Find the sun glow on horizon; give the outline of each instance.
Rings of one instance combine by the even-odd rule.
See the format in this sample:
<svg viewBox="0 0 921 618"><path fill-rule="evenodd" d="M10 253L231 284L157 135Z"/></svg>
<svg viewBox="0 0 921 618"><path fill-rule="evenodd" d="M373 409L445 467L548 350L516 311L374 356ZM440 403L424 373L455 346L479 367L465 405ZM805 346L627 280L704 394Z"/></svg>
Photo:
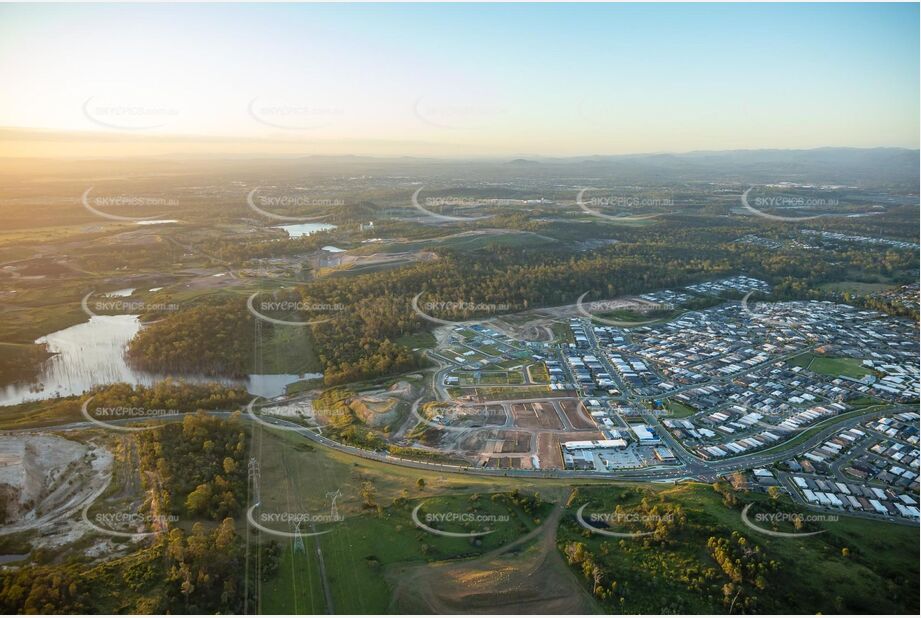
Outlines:
<svg viewBox="0 0 921 618"><path fill-rule="evenodd" d="M401 156L560 156L764 148L918 146L918 5L549 5L65 5L0 5L0 79L9 87L0 105L0 156L132 156L173 154L307 154Z"/></svg>

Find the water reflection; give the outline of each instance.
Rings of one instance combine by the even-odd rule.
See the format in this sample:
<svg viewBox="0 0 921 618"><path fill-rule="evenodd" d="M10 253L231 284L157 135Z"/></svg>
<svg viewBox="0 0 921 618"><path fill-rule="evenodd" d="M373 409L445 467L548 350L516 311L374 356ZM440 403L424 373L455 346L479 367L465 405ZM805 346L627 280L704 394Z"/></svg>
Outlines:
<svg viewBox="0 0 921 618"><path fill-rule="evenodd" d="M302 223L298 224L277 226L286 231L291 238L297 238L311 235L319 231L325 231L335 229L336 225L321 223Z"/></svg>
<svg viewBox="0 0 921 618"><path fill-rule="evenodd" d="M0 405L12 405L29 401L82 394L94 386L118 382L151 385L168 376L136 370L129 366L124 356L128 343L142 327L137 315L92 316L88 322L72 326L38 339L35 343L45 343L54 355L45 364L40 378L33 384L16 384L0 387ZM287 385L300 379L321 377L321 374L307 374L303 376L281 374L277 375L251 375L245 380L239 380L193 375L179 375L171 377L195 383L216 382L236 386L245 386L250 393L270 398L283 394Z"/></svg>

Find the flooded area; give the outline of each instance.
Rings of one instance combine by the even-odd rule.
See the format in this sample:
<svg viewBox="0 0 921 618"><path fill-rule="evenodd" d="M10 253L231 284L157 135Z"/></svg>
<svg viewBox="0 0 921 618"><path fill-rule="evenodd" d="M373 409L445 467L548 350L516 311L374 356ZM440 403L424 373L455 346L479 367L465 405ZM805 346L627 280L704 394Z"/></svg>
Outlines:
<svg viewBox="0 0 921 618"><path fill-rule="evenodd" d="M246 380L191 375L168 376L136 370L128 365L124 355L128 344L142 327L137 315L117 315L113 316L94 316L84 323L75 325L39 338L36 343L44 343L54 355L45 364L41 375L37 382L30 384L14 384L0 387L0 405L15 405L23 402L83 394L94 386L119 382L151 385L167 377L198 383L215 381L229 385L245 386L250 393L269 398L283 394L286 385L301 379L320 377L318 373L301 376L287 374L271 375L249 375Z"/></svg>
<svg viewBox="0 0 921 618"><path fill-rule="evenodd" d="M317 232L335 229L337 226L331 224L319 223L302 223L298 224L277 226L284 230L292 238L297 238L311 235Z"/></svg>

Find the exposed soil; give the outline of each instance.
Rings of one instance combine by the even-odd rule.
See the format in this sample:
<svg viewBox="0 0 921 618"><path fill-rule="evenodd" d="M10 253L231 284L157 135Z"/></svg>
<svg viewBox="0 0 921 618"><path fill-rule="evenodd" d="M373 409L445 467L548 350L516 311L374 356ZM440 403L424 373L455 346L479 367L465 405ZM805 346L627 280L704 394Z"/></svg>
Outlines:
<svg viewBox="0 0 921 618"><path fill-rule="evenodd" d="M556 546L556 532L563 509L558 506L542 525L516 541L473 560L453 561L390 569L387 575L394 588L390 609L391 613L424 614L484 613L489 614L578 614L597 613L597 606L565 563Z"/></svg>
<svg viewBox="0 0 921 618"><path fill-rule="evenodd" d="M83 507L92 502L105 490L111 479L113 459L112 454L101 446L79 443L49 434L0 435L0 492L6 504L6 521L1 532L7 534L31 530L50 531L62 522L79 515Z"/></svg>
<svg viewBox="0 0 921 618"><path fill-rule="evenodd" d="M564 400L559 403L570 424L574 429L585 430L595 429L596 425L581 402L577 400Z"/></svg>

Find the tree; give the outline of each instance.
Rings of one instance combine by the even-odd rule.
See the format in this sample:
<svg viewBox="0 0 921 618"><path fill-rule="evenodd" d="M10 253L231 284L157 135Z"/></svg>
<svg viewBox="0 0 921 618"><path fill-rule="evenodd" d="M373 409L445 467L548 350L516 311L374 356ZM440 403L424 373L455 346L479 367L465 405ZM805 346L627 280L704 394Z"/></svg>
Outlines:
<svg viewBox="0 0 921 618"><path fill-rule="evenodd" d="M208 512L213 494L213 492L210 484L205 483L197 486L188 496L186 500L186 507L189 512L200 515L204 515Z"/></svg>
<svg viewBox="0 0 921 618"><path fill-rule="evenodd" d="M371 481L364 481L361 486L359 493L366 508L372 508L376 506L375 497L376 489Z"/></svg>
<svg viewBox="0 0 921 618"><path fill-rule="evenodd" d="M236 539L236 534L233 519L228 517L221 522L221 523L215 533L215 538L214 543L216 549L221 550L231 546Z"/></svg>
<svg viewBox="0 0 921 618"><path fill-rule="evenodd" d="M417 486L420 491L425 489L426 483L425 479L420 477L417 481Z"/></svg>
<svg viewBox="0 0 921 618"><path fill-rule="evenodd" d="M223 461L223 468L226 474L232 474L237 468L237 464L235 460L230 457L225 457Z"/></svg>
<svg viewBox="0 0 921 618"><path fill-rule="evenodd" d="M744 490L747 486L747 480L744 472L740 471L735 471L730 476L730 482L734 490L739 491Z"/></svg>

